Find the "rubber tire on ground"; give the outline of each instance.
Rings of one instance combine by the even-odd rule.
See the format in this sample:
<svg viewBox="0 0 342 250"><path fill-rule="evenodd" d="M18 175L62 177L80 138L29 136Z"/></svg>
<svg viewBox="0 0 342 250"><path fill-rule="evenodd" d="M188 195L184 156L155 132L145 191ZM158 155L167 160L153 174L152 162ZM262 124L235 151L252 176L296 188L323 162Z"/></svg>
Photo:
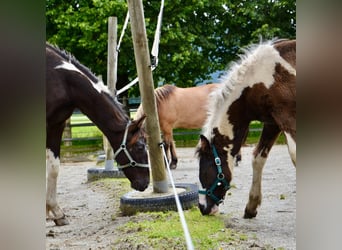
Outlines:
<svg viewBox="0 0 342 250"><path fill-rule="evenodd" d="M177 211L177 207L174 194L173 193L167 196L156 197L150 198L134 198L130 197L131 192L130 192L121 197L120 202L120 209L123 215L132 215L138 212L157 211ZM176 188L182 188L187 190L178 194L180 202L182 206L183 210L189 209L198 204L198 188L196 184L178 183L180 184L175 184Z"/></svg>

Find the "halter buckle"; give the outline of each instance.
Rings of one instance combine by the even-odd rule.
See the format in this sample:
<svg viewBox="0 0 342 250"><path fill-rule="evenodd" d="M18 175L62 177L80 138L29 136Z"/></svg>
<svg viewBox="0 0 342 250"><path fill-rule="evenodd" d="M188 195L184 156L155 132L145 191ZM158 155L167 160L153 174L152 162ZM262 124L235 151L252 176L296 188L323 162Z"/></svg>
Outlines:
<svg viewBox="0 0 342 250"><path fill-rule="evenodd" d="M216 157L215 159L215 163L217 166L221 165L221 161L219 157Z"/></svg>

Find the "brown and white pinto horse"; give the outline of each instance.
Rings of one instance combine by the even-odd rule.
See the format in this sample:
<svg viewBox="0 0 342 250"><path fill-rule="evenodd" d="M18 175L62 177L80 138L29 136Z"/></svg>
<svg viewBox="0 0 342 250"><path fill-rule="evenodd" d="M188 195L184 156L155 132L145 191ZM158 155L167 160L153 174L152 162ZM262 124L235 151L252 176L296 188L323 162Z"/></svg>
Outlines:
<svg viewBox="0 0 342 250"><path fill-rule="evenodd" d="M270 41L256 45L250 47L241 58L241 62L232 66L220 88L213 92L210 98L208 118L203 128L201 138L197 150L199 158L199 177L202 187L199 193L199 208L203 215L216 213L219 205L223 200L228 189L233 175L234 158L239 151L250 122L255 119L264 123L262 134L253 154L253 178L248 201L245 209L244 218L251 218L256 216L258 207L261 203L262 197L261 190L262 170L269 153L275 141L281 132L285 134L290 155L295 166L296 159L296 40L279 40L277 41Z"/></svg>
<svg viewBox="0 0 342 250"><path fill-rule="evenodd" d="M138 120L131 122L119 103L112 96L101 80L97 79L86 67L82 65L71 55L60 50L56 47L46 44L46 134L47 176L46 207L47 218L52 214L54 221L56 225L64 225L69 223L57 202L57 180L60 163L60 147L62 135L66 121L72 114L75 108L77 108L90 118L99 129L105 134L114 150L114 156L125 174L130 181L132 188L142 191L146 189L149 183L150 178L146 145L145 133L141 127L145 117L142 117Z"/></svg>
<svg viewBox="0 0 342 250"><path fill-rule="evenodd" d="M176 153L176 148L173 139L173 128L194 129L198 129L203 127L208 112L207 107L209 94L220 84L214 83L210 84L194 87L182 88L167 84L157 88L155 90L156 101L160 127L163 137L163 141L165 145L165 150L167 153L167 157L170 161L170 169L176 169L178 160ZM138 119L145 114L141 104L138 108L135 119Z"/></svg>

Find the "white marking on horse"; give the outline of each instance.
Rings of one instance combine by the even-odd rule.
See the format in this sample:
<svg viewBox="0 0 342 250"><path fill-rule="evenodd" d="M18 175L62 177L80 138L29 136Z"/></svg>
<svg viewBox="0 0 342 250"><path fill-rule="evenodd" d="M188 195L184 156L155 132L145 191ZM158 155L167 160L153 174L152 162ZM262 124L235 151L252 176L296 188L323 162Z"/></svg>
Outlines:
<svg viewBox="0 0 342 250"><path fill-rule="evenodd" d="M46 149L46 172L47 176L46 189L47 189L46 194L46 198L47 204L48 204L53 207L57 204L56 195L57 177L58 177L60 162L59 157L55 158L53 153L50 149Z"/></svg>
<svg viewBox="0 0 342 250"><path fill-rule="evenodd" d="M292 160L293 164L296 165L296 143L290 134L286 132L284 132L285 135L287 140L288 150Z"/></svg>
<svg viewBox="0 0 342 250"><path fill-rule="evenodd" d="M90 77L88 77L74 65L71 63L65 61L64 60L62 64L55 67L55 69L61 69L59 68L65 69L71 71L75 71L79 73L88 79L89 81L92 85L99 93L104 92L105 92L108 94L110 94L110 92L107 87L107 86L104 85L103 81L99 79L100 80L96 83L95 83L88 78Z"/></svg>
<svg viewBox="0 0 342 250"><path fill-rule="evenodd" d="M226 152L227 150L227 163L230 170L231 175L231 179L233 176L233 172L235 164L234 163L234 158L231 154L232 144L228 145L228 146L223 148Z"/></svg>
<svg viewBox="0 0 342 250"><path fill-rule="evenodd" d="M199 194L199 204L205 207L204 208L205 210L207 207L206 195L204 194ZM218 212L218 210L219 210L217 205L216 204L211 208L211 212L208 214L214 214ZM202 190L205 190L207 189L204 189L202 186Z"/></svg>
<svg viewBox="0 0 342 250"><path fill-rule="evenodd" d="M253 157L252 163L253 169L253 177L252 184L250 192L250 196L255 197L260 197L260 201L261 199L261 186L262 174L263 168L267 159L267 155L266 157L262 157L261 155L262 153L261 151L257 156Z"/></svg>
<svg viewBox="0 0 342 250"><path fill-rule="evenodd" d="M206 196L205 194L199 194L199 204L203 205L205 208L207 207ZM202 190L207 190L203 188L202 188Z"/></svg>
<svg viewBox="0 0 342 250"><path fill-rule="evenodd" d="M275 65L279 63L291 74L296 75L296 71L288 62L284 60L270 42L258 46L258 47L249 49L241 58L241 64L235 63L230 69L224 78L222 84L210 94L207 120L204 126L202 133L209 139L213 137L212 130L216 127L218 127L220 132L232 139L233 139L232 127L229 123L229 116L226 121L221 115L227 113L227 110L230 105L239 98L246 87L252 87L256 84L262 83L266 88L270 88L274 82Z"/></svg>
<svg viewBox="0 0 342 250"><path fill-rule="evenodd" d="M53 152L49 149L47 147L46 152L46 166L47 170L46 172L47 176L46 189L46 217L49 218L49 213L51 210L53 217L53 219L60 219L64 218L64 214L62 210L58 205L57 200L57 179L59 171L60 164L60 160L59 157L54 157L54 156ZM64 221L64 224L68 222Z"/></svg>

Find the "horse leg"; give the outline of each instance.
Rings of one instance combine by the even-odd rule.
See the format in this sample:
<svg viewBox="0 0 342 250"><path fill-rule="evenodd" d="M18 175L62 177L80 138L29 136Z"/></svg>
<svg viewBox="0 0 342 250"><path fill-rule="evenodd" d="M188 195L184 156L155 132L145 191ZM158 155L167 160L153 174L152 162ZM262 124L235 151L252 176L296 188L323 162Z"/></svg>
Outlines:
<svg viewBox="0 0 342 250"><path fill-rule="evenodd" d="M169 161L170 157L169 149L170 147L169 142L167 138L166 134L163 130L162 134L163 136L162 138L164 146L165 154L166 154L166 158L167 162L165 162L165 166L170 163L170 159Z"/></svg>
<svg viewBox="0 0 342 250"><path fill-rule="evenodd" d="M248 129L246 129L245 135L244 135L241 147L238 153L235 158L235 166L238 166L239 163L242 159L242 155L241 150L242 146L246 141L248 134Z"/></svg>
<svg viewBox="0 0 342 250"><path fill-rule="evenodd" d="M279 126L282 131L284 131L288 148L289 153L294 166L296 166L296 122L295 115L293 115L293 112L289 112L287 113L286 113L281 116L277 113L273 114L273 117ZM284 117L288 117L285 120Z"/></svg>
<svg viewBox="0 0 342 250"><path fill-rule="evenodd" d="M174 169L175 168L172 164L172 129L169 131L163 131L163 137L165 146L165 150L167 155L168 162L170 166L170 169Z"/></svg>
<svg viewBox="0 0 342 250"><path fill-rule="evenodd" d="M163 134L163 142L165 150L167 162L168 164L170 163L169 158L170 160L170 155L169 150L170 146L166 140L165 141L165 137ZM167 166L167 164L164 165Z"/></svg>
<svg viewBox="0 0 342 250"><path fill-rule="evenodd" d="M288 147L288 150L292 161L294 165L295 167L296 165L296 142L294 138L295 138L294 134L289 132L284 132L284 134L285 134Z"/></svg>
<svg viewBox="0 0 342 250"><path fill-rule="evenodd" d="M46 214L49 219L49 213L52 212L54 222L58 226L69 224L68 220L65 218L65 214L59 206L57 202L57 179L59 171L60 163L60 158L59 160L60 152L60 146L62 133L64 128L64 123L56 128L53 133L51 131L47 131L46 158L47 185L46 188Z"/></svg>
<svg viewBox="0 0 342 250"><path fill-rule="evenodd" d="M171 169L175 169L177 168L177 164L178 160L176 153L176 149L175 144L173 140L173 136L171 132L170 148L171 158L170 170Z"/></svg>
<svg viewBox="0 0 342 250"><path fill-rule="evenodd" d="M261 137L253 153L253 158L252 162L253 170L253 178L252 183L249 194L249 199L245 209L244 218L254 218L257 214L257 207L261 204L262 198L261 188L262 174L263 168L269 153L275 141L279 135L280 131L279 127L276 125L271 125L265 124L262 132Z"/></svg>

